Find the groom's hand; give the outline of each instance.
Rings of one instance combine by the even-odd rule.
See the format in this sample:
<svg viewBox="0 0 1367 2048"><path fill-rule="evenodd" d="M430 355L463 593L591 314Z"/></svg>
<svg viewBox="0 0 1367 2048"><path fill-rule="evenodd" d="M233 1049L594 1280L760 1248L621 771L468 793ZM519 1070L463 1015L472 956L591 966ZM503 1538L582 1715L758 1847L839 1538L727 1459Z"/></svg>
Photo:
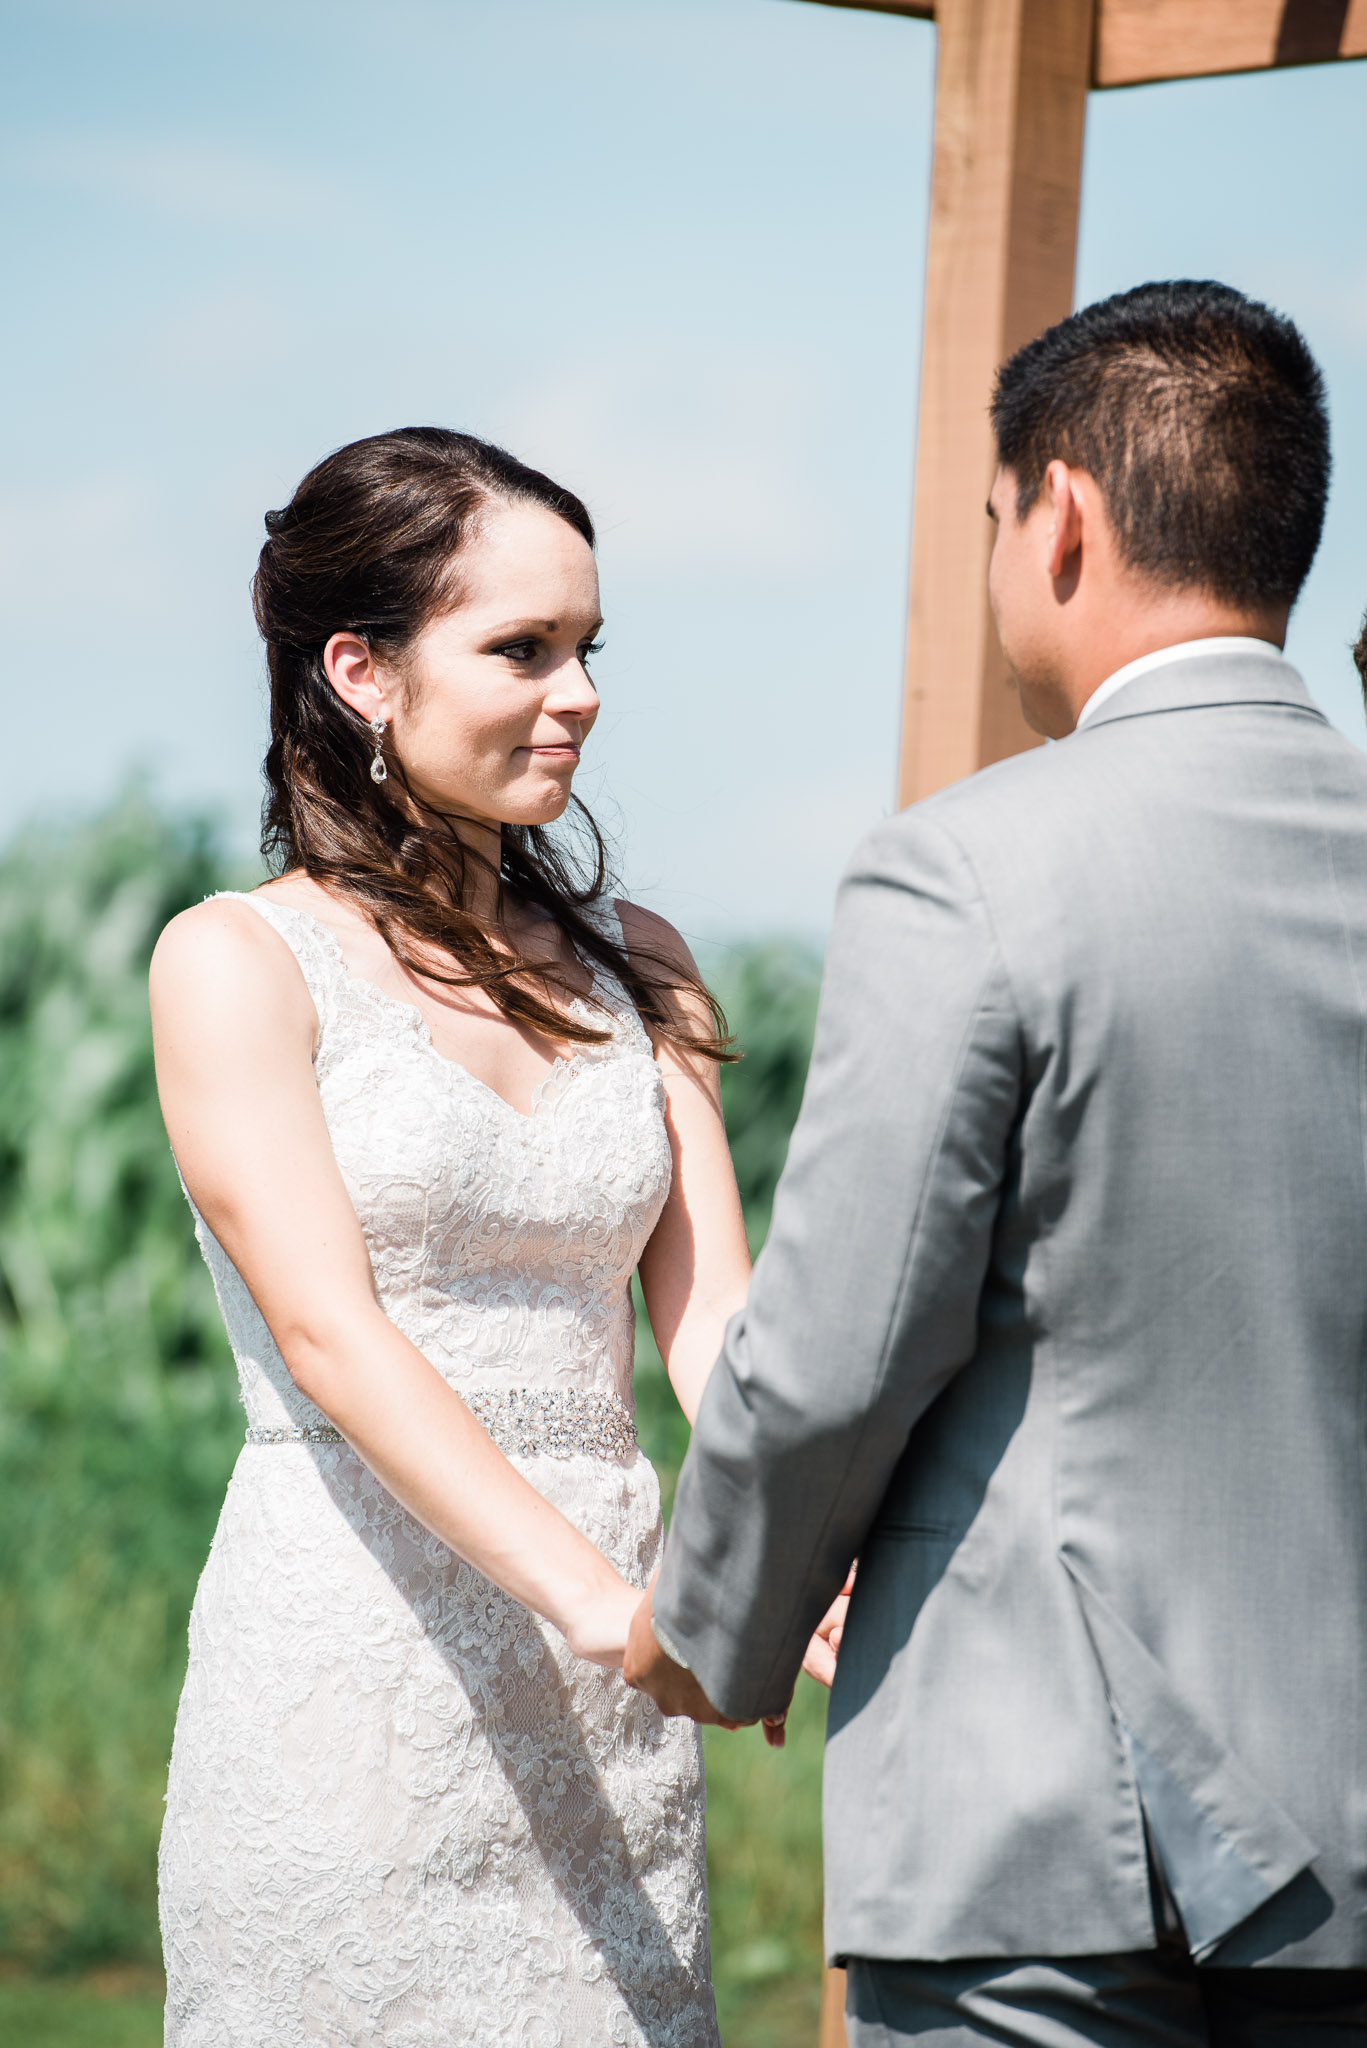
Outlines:
<svg viewBox="0 0 1367 2048"><path fill-rule="evenodd" d="M828 1690L833 1683L838 1655L855 1578L857 1566L852 1565L841 1592L832 1604L811 1639L803 1661L803 1669Z"/></svg>
<svg viewBox="0 0 1367 2048"><path fill-rule="evenodd" d="M658 1642L651 1627L653 1584L637 1606L631 1621L622 1669L626 1684L649 1695L667 1717L687 1716L698 1723L733 1729L754 1724L739 1722L722 1716L707 1697L693 1673L670 1657Z"/></svg>

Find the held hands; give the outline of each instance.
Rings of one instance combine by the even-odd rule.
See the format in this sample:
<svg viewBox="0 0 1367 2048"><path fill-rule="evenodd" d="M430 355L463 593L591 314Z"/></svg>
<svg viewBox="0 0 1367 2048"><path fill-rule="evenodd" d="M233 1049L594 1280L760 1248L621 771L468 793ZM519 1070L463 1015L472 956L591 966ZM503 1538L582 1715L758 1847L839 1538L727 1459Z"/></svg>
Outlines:
<svg viewBox="0 0 1367 2048"><path fill-rule="evenodd" d="M702 1725L713 1725L732 1730L754 1724L728 1719L715 1708L693 1673L670 1657L657 1640L652 1626L654 1580L644 1597L630 1596L637 1603L630 1619L621 1667L626 1684L649 1695L667 1718L685 1716ZM856 1572L856 1564L810 1640L802 1666L816 1681L829 1688L833 1679ZM765 1741L774 1748L784 1747L787 1709L782 1714L763 1718ZM594 1661L618 1661L604 1656Z"/></svg>
<svg viewBox="0 0 1367 2048"><path fill-rule="evenodd" d="M653 1584L640 1601L632 1618L622 1670L627 1684L651 1697L666 1717L686 1716L700 1724L733 1729L754 1724L732 1720L721 1715L708 1698L693 1673L671 1659L658 1642L651 1626Z"/></svg>
<svg viewBox="0 0 1367 2048"><path fill-rule="evenodd" d="M625 1682L651 1696L667 1717L686 1716L701 1724L733 1729L754 1724L729 1720L717 1711L692 1673L669 1657L657 1640L651 1626L653 1586L640 1603L631 1621L623 1667ZM826 1613L809 1643L802 1667L828 1689L833 1679L856 1569L853 1565L841 1591ZM765 1742L776 1748L784 1747L786 1712L763 1719Z"/></svg>

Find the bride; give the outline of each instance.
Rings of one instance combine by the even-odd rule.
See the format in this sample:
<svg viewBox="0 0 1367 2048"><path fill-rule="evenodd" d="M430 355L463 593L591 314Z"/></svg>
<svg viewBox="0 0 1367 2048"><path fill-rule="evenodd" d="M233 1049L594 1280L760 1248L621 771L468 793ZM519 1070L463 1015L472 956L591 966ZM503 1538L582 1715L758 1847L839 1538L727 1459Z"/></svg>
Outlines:
<svg viewBox="0 0 1367 2048"><path fill-rule="evenodd" d="M379 2048L711 2047L717 2039L708 1966L701 1769L696 1731L625 1688L619 1671L630 1618L662 1548L658 1487L632 1429L633 1271L688 1418L747 1284L748 1251L719 1108L724 1025L677 933L647 911L607 898L600 842L585 886L553 836L599 704L588 668L600 622L592 524L580 500L498 449L454 432L413 428L346 446L313 470L269 528L253 590L272 681L264 844L279 877L251 894L218 896L176 918L156 950L151 994L163 1111L239 1364L248 1430L197 1597L171 1768L160 1872L171 2048Z"/></svg>

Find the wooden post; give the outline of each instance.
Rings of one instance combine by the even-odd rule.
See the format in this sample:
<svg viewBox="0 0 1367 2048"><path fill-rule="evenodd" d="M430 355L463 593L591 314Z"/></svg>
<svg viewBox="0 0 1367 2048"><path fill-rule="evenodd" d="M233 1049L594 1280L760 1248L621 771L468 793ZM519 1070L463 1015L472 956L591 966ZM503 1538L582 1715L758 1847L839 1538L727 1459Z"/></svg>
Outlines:
<svg viewBox="0 0 1367 2048"><path fill-rule="evenodd" d="M1083 133L1092 54L1093 0L939 0L935 131L899 801L906 804L1034 742L1002 658L985 596L991 527L984 508L995 468L987 412L994 372L1005 355L1072 308Z"/></svg>
<svg viewBox="0 0 1367 2048"><path fill-rule="evenodd" d="M819 2048L848 2048L847 2033L844 2022L846 1977L845 1970L828 1968L824 1979L821 2012Z"/></svg>

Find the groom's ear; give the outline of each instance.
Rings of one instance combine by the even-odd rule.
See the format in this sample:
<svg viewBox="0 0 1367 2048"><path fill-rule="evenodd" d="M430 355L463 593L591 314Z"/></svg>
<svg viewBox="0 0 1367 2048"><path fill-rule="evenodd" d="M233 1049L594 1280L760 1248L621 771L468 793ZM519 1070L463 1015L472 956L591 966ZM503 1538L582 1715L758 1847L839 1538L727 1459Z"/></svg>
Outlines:
<svg viewBox="0 0 1367 2048"><path fill-rule="evenodd" d="M1077 473L1061 460L1055 458L1047 467L1040 494L1049 510L1048 570L1055 583L1076 581L1086 522L1083 501L1079 491Z"/></svg>

